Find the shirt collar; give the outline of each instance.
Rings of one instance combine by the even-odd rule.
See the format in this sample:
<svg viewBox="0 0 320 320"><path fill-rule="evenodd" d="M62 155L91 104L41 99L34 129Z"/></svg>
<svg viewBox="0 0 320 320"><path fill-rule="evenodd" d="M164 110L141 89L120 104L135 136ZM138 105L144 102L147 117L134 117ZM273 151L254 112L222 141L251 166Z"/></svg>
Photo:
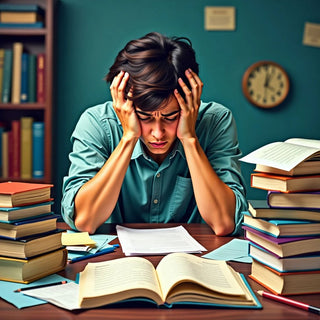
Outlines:
<svg viewBox="0 0 320 320"><path fill-rule="evenodd" d="M136 159L141 156L143 156L145 159L150 160L150 158L146 153L144 150L143 146L143 142L139 139L137 143L136 144L131 157L132 160ZM179 139L176 139L173 149L170 153L169 155L169 159L173 159L176 156L177 152L185 159L185 155L183 147Z"/></svg>

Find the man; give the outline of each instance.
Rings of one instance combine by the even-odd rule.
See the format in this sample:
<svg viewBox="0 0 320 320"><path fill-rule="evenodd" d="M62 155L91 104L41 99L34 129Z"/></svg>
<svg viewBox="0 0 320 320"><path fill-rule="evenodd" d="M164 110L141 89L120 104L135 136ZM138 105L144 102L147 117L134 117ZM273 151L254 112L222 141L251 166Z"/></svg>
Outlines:
<svg viewBox="0 0 320 320"><path fill-rule="evenodd" d="M238 144L235 123L230 110L215 102L205 103L200 100L203 84L198 75L199 70L194 51L189 40L185 38L169 38L157 33L151 33L139 39L130 41L119 53L106 78L111 84L110 88L112 101L87 109L81 117L72 135L73 150L70 155L71 164L68 175L64 180L63 189L62 214L65 220L71 227L92 233L104 222L149 222L153 223L168 222L206 222L218 236L238 233L241 222L241 212L246 209L245 190L240 171L238 160L241 154Z"/></svg>

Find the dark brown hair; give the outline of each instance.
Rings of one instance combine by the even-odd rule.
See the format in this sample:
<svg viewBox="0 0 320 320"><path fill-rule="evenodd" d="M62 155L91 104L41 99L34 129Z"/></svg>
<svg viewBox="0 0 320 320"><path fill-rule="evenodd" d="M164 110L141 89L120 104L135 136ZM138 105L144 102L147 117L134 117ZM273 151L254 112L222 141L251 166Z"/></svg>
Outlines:
<svg viewBox="0 0 320 320"><path fill-rule="evenodd" d="M170 38L158 33L152 32L139 39L130 41L118 54L114 62L105 78L107 82L111 83L114 77L121 71L128 72L130 76L128 82L126 89L126 99L130 88L134 89L132 98L134 105L145 111L153 111L157 109L167 102L175 89L177 88L182 96L185 96L178 82L180 76L189 87L189 83L185 75L185 71L190 67L195 73L199 74L199 68L191 42L188 38L182 37L174 37Z"/></svg>

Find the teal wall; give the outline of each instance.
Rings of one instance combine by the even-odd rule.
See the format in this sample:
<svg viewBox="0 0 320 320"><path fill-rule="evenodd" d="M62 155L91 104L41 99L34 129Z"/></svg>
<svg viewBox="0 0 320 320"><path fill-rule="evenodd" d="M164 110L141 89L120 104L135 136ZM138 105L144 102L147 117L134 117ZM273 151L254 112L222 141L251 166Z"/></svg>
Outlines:
<svg viewBox="0 0 320 320"><path fill-rule="evenodd" d="M111 98L108 88L103 79L118 52L130 40L141 36L151 31L157 31L167 35L187 36L192 40L200 66L200 76L205 84L202 99L220 102L231 109L237 122L240 145L244 154L272 141L281 141L291 137L300 137L320 139L319 121L320 117L320 48L302 45L303 30L305 22L320 23L320 0L158 0L61 0L57 2L56 47L56 62L54 140L54 178L56 203L60 202L62 178L67 172L69 164L68 155L71 149L69 138L80 115L86 108ZM282 65L288 72L291 82L291 90L289 96L281 106L270 110L260 109L251 105L242 94L241 81L243 74L248 66L259 60L272 60ZM236 31L204 31L204 6L236 6ZM242 168L248 189L248 199L263 198L267 195L265 191L250 188L250 174L255 166L243 163Z"/></svg>

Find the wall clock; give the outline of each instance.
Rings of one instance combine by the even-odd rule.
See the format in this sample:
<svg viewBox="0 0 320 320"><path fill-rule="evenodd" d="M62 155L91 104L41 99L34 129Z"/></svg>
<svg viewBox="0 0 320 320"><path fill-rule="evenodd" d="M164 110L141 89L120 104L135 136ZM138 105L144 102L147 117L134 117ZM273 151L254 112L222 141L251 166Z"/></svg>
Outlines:
<svg viewBox="0 0 320 320"><path fill-rule="evenodd" d="M277 63L270 61L260 61L251 65L244 73L242 81L242 87L245 97L254 105L263 108L272 108L277 106L283 102L289 93L290 81L287 72Z"/></svg>

